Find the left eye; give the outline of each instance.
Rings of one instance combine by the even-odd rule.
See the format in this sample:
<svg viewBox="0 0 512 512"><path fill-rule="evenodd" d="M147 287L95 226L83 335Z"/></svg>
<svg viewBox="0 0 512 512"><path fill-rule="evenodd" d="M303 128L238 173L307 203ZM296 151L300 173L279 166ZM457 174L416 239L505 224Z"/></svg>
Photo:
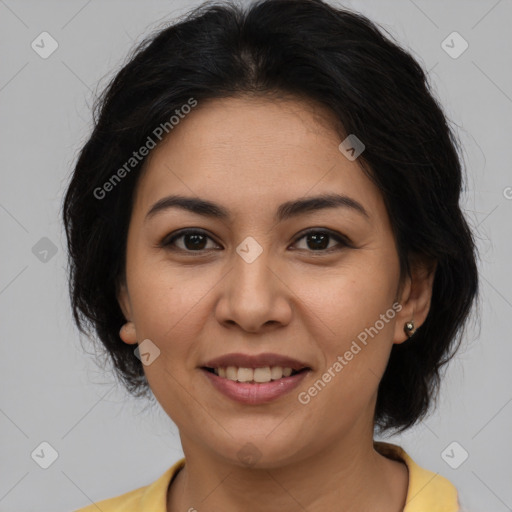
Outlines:
<svg viewBox="0 0 512 512"><path fill-rule="evenodd" d="M161 243L161 247L168 247L172 250L176 249L187 252L199 252L213 249L206 247L208 240L212 240L206 233L196 230L186 230L180 232L169 238ZM300 237L295 240L294 245L303 239L307 239L307 245L308 249L313 249L308 252L332 252L333 247L328 248L330 239L334 240L341 246L351 246L347 238L329 230L322 230L316 229L303 233ZM175 241L183 239L184 247L178 247Z"/></svg>
<svg viewBox="0 0 512 512"><path fill-rule="evenodd" d="M328 248L329 243L329 239L335 240L339 245L344 246L348 246L349 244L347 239L342 236L327 230L310 230L304 234L295 241L295 245L299 240L307 239L306 245L307 243L308 248L312 248L317 249L312 252L318 252L322 251L331 252L333 248Z"/></svg>

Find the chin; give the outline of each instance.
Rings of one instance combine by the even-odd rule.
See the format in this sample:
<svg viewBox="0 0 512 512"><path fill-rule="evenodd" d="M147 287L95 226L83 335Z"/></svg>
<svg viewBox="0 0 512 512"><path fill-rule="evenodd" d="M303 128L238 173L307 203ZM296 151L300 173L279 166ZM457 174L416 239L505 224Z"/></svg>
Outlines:
<svg viewBox="0 0 512 512"><path fill-rule="evenodd" d="M213 442L211 447L212 451L218 452L218 455L225 459L228 463L251 469L269 469L279 467L293 463L303 450L293 440L295 436L283 429L279 436L272 428L269 429L255 430L253 435L250 429L244 430L239 430L244 434L242 435L225 438L225 443ZM312 444L304 438L303 433L297 432L297 437L300 437L302 443Z"/></svg>

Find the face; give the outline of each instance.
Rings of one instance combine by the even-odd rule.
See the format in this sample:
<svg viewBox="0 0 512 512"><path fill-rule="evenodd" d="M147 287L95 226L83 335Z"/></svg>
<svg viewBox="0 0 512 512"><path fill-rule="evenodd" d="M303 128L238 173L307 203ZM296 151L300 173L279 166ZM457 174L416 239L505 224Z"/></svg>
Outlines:
<svg viewBox="0 0 512 512"><path fill-rule="evenodd" d="M252 450L258 465L272 467L312 455L344 439L356 443L373 433L373 415L378 385L387 363L392 345L407 339L402 326L414 316L417 327L427 313L431 281L406 281L399 288L399 260L388 216L381 194L355 161L350 161L337 149L341 141L328 111L300 100L272 101L263 99L231 98L200 103L150 155L138 185L128 232L125 281L118 298L131 328L121 332L124 343L146 343L150 356L144 370L155 397L180 430L184 451L197 450L239 465L245 450ZM228 382L202 368L211 360L233 353L254 356L265 354L288 357L308 368L295 375L279 378L266 384ZM209 201L227 214L223 217L176 206L153 206L170 195ZM336 194L346 199L327 208L279 208L282 204ZM266 368L258 373L231 373L236 378L267 379ZM267 360L252 367L277 366Z"/></svg>

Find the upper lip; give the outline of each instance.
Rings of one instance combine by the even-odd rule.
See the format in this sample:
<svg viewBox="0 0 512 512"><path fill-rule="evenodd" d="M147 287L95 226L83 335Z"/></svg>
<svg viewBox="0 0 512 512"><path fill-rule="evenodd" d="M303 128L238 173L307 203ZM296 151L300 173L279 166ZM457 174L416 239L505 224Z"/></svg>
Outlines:
<svg viewBox="0 0 512 512"><path fill-rule="evenodd" d="M252 355L240 353L230 353L210 360L202 365L202 367L215 368L233 366L247 368L254 368L278 366L286 368L287 367L297 371L306 368L310 368L307 364L289 357L272 353L264 353L256 355Z"/></svg>

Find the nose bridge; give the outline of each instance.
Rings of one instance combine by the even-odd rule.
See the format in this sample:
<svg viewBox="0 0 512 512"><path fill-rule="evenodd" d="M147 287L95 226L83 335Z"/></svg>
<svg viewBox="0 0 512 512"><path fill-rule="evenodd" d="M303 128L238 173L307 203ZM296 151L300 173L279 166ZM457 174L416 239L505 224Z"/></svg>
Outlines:
<svg viewBox="0 0 512 512"><path fill-rule="evenodd" d="M247 237L237 246L232 269L229 273L228 284L223 291L224 296L217 311L218 319L224 322L234 322L247 331L256 331L266 324L275 323L286 324L290 319L290 308L286 300L280 295L287 288L280 286L281 281L277 278L272 259L272 252L269 247L270 237L261 236L258 243L254 237Z"/></svg>
<svg viewBox="0 0 512 512"><path fill-rule="evenodd" d="M268 237L259 236L257 241L256 237L248 236L236 247L236 256L234 259L234 271L233 275L234 281L234 285L244 289L247 288L252 295L266 291L273 286L272 281L271 263L270 238Z"/></svg>

